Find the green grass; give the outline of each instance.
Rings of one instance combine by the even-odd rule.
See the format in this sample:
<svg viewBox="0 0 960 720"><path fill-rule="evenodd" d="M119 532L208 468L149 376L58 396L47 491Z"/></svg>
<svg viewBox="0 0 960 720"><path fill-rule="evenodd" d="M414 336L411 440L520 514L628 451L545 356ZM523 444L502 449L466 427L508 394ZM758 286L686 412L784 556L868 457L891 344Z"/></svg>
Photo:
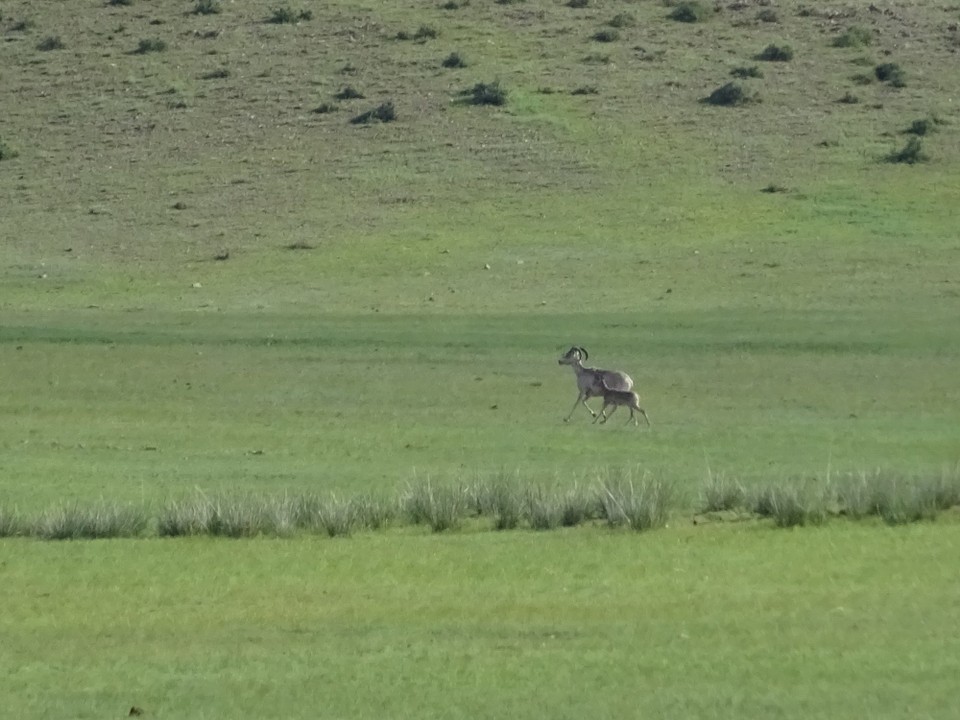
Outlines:
<svg viewBox="0 0 960 720"><path fill-rule="evenodd" d="M4 540L0 660L8 670L0 679L7 714L26 720L48 717L95 718L124 716L135 705L151 717L316 717L318 711L346 719L382 715L435 718L632 716L639 702L654 717L728 717L947 717L960 667L960 647L951 629L959 622L955 560L960 548L960 525L946 522L890 529L844 524L779 533L759 532L746 526L689 527L642 535L576 530L553 533L358 536L348 541L313 539L274 542L190 539L52 544Z"/></svg>
<svg viewBox="0 0 960 720"><path fill-rule="evenodd" d="M773 520L691 528L706 476L731 478L747 495L715 488L709 503L737 506L757 487L788 488L797 478L932 477L960 461L956 193L960 180L959 70L943 27L956 19L930 2L902 6L890 17L857 0L853 23L870 23L870 43L853 56L829 46L837 22L797 0L778 2L776 27L752 20L755 11L701 5L703 23L672 22L663 3L446 3L329 2L276 8L248 2L221 3L223 13L191 14L196 3L35 3L5 2L0 93L9 98L0 129L3 241L0 245L0 425L0 534L16 534L50 508L150 507L146 538L53 543L17 538L0 545L0 666L0 696L10 717L122 717L135 704L152 717L586 717L865 717L938 717L950 706L959 653L953 640L957 525L936 487L871 496L860 523L836 519L840 496L813 494L830 517L823 526L772 531ZM583 408L563 424L576 395L573 374L555 361L572 344L587 346L596 364L631 372L654 427L591 426ZM644 508L639 478L664 478L677 493L668 528L640 534L609 528L585 492L627 468L614 508ZM744 83L761 100L731 111L699 102L773 40L795 53ZM505 533L471 514L476 498L451 488L498 475L521 480L522 492L500 498ZM883 163L897 134L918 117L938 117L937 133L923 137L927 163ZM391 101L398 121L350 125L351 116ZM421 525L410 526L407 495L430 479ZM310 500L348 499L324 530ZM620 41L599 45L590 35L624 12ZM475 87L508 91L493 108L467 102ZM345 85L364 89L370 106L332 100ZM878 66L886 80L856 85L858 104L835 103ZM135 53L139 39L163 36L166 51ZM453 50L470 65L454 72L438 66ZM193 533L191 522L229 537L152 537ZM166 517L174 498L207 498ZM36 43L59 35L65 49L46 53ZM304 537L306 521L336 538ZM201 79L215 67L231 71L218 82ZM394 42L422 27L424 42ZM255 513L236 498L263 501Z"/></svg>

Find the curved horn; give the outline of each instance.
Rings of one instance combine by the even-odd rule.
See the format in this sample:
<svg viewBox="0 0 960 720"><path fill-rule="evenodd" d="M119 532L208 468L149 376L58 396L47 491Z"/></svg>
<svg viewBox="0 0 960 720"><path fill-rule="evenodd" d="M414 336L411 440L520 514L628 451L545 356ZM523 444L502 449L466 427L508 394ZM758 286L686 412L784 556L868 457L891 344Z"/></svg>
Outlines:
<svg viewBox="0 0 960 720"><path fill-rule="evenodd" d="M588 359L589 357L588 353L586 349L582 347L578 347L577 349L582 353L584 360Z"/></svg>

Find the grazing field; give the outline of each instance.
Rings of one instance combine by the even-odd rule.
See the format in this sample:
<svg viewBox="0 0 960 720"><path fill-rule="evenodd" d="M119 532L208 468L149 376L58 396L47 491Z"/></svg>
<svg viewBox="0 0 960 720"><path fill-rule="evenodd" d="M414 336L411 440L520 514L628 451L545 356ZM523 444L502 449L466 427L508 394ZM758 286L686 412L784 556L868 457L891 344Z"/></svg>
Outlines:
<svg viewBox="0 0 960 720"><path fill-rule="evenodd" d="M506 477L522 488L593 488L610 476L667 482L675 495L667 528L638 535L593 522L548 533L490 533L479 519L437 536L407 524L343 539L131 539L66 543L0 538L0 665L0 693L16 718L124 716L134 705L152 717L584 717L946 717L960 656L954 639L958 516L893 528L870 518L778 533L765 521L690 523L711 483L824 489L840 476L895 478L899 488L959 475L960 259L960 9L928 1L823 5L787 0L714 4L615 0L346 1L268 6L250 1L9 0L0 11L0 317L0 536L20 518L111 502L156 512L185 498L403 496L410 488ZM654 426L593 425L582 407L564 424L576 394L573 373L556 361L573 343L589 348L590 363L630 372Z"/></svg>
<svg viewBox="0 0 960 720"><path fill-rule="evenodd" d="M2 693L10 717L122 718L135 706L147 717L202 718L422 717L427 718L580 717L772 718L950 718L959 668L956 555L960 550L960 523L914 525L897 529L848 524L780 533L745 525L686 528L643 535L578 530L548 534L365 535L346 541L98 541L60 544L13 541L0 569Z"/></svg>

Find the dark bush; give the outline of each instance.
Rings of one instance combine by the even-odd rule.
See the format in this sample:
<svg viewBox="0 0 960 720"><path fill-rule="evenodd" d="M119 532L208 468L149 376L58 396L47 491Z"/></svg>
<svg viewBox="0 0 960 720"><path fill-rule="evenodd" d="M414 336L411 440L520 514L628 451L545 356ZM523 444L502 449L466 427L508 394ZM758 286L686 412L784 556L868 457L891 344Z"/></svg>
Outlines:
<svg viewBox="0 0 960 720"><path fill-rule="evenodd" d="M904 132L909 134L913 134L919 136L923 136L936 130L936 125L935 120L924 118L913 121L909 127Z"/></svg>
<svg viewBox="0 0 960 720"><path fill-rule="evenodd" d="M338 109L336 105L332 103L325 102L320 105L312 110L313 113L318 114L324 114L335 111Z"/></svg>
<svg viewBox="0 0 960 720"><path fill-rule="evenodd" d="M413 36L413 40L423 41L436 38L438 34L437 30L427 25L421 25Z"/></svg>
<svg viewBox="0 0 960 720"><path fill-rule="evenodd" d="M875 75L877 79L883 82L887 82L896 87L902 87L906 85L903 69L896 63L883 63L875 67Z"/></svg>
<svg viewBox="0 0 960 720"><path fill-rule="evenodd" d="M613 29L604 29L599 31L598 31L592 35L592 39L598 42L613 42L619 39L619 33Z"/></svg>
<svg viewBox="0 0 960 720"><path fill-rule="evenodd" d="M593 95L598 94L598 89L594 86L581 86L571 91L571 95Z"/></svg>
<svg viewBox="0 0 960 720"><path fill-rule="evenodd" d="M48 36L39 42L36 47L41 51L49 51L64 49L64 44L59 36Z"/></svg>
<svg viewBox="0 0 960 720"><path fill-rule="evenodd" d="M693 23L705 21L714 11L701 2L681 2L669 13L668 18L681 22Z"/></svg>
<svg viewBox="0 0 960 720"><path fill-rule="evenodd" d="M376 120L384 123L393 121L397 118L394 106L392 102L386 102L373 109L360 114L354 117L349 121L353 124L368 124Z"/></svg>
<svg viewBox="0 0 960 720"><path fill-rule="evenodd" d="M336 93L334 97L339 100L359 99L363 99L364 95L353 87L348 85L346 86Z"/></svg>
<svg viewBox="0 0 960 720"><path fill-rule="evenodd" d="M569 8L580 9L588 7L589 3L589 0L569 0L566 4Z"/></svg>
<svg viewBox="0 0 960 720"><path fill-rule="evenodd" d="M769 45L754 58L761 61L784 62L792 60L794 55L792 48L787 45L780 46L773 44Z"/></svg>
<svg viewBox="0 0 960 720"><path fill-rule="evenodd" d="M464 57L460 54L456 52L452 52L441 62L443 68L462 68L467 66L467 63Z"/></svg>
<svg viewBox="0 0 960 720"><path fill-rule="evenodd" d="M5 142L0 138L0 161L15 158L20 154Z"/></svg>
<svg viewBox="0 0 960 720"><path fill-rule="evenodd" d="M770 8L766 8L758 12L757 16L757 20L761 22L774 23L780 22L776 11Z"/></svg>
<svg viewBox="0 0 960 720"><path fill-rule="evenodd" d="M499 85L499 80L492 83L478 83L461 94L467 97L468 104L479 105L490 105L501 106L506 104L507 98L507 91Z"/></svg>
<svg viewBox="0 0 960 720"><path fill-rule="evenodd" d="M849 92L848 92L836 101L843 104L856 104L860 102L860 99L855 95Z"/></svg>
<svg viewBox="0 0 960 720"><path fill-rule="evenodd" d="M138 46L134 52L136 54L145 54L153 52L161 52L167 50L167 43L161 39L154 38L152 39L144 39L140 40Z"/></svg>
<svg viewBox="0 0 960 720"><path fill-rule="evenodd" d="M267 23L276 24L293 24L298 22L312 19L312 11L295 11L288 7L274 8L266 20Z"/></svg>
<svg viewBox="0 0 960 720"><path fill-rule="evenodd" d="M739 84L731 82L724 85L713 91L704 101L709 104L720 106L736 106L745 104L754 100Z"/></svg>
<svg viewBox="0 0 960 720"><path fill-rule="evenodd" d="M739 78L761 78L764 76L762 71L756 66L740 66L732 69L730 73L733 76Z"/></svg>
<svg viewBox="0 0 960 720"><path fill-rule="evenodd" d="M926 162L929 158L922 150L922 144L919 137L911 137L905 146L901 150L893 152L885 158L887 162L894 163L914 164L920 162Z"/></svg>
<svg viewBox="0 0 960 720"><path fill-rule="evenodd" d="M230 73L229 69L225 68L221 68L204 74L200 77L205 80L218 79L224 79L229 77Z"/></svg>

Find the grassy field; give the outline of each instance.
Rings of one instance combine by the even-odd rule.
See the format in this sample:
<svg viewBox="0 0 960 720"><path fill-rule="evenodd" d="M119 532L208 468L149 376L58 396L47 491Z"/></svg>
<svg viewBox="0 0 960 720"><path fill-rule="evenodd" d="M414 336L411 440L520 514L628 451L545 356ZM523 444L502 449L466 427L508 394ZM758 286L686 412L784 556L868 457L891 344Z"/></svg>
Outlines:
<svg viewBox="0 0 960 720"><path fill-rule="evenodd" d="M692 527L641 536L585 530L549 534L369 535L346 541L101 541L61 544L12 542L0 568L2 694L11 717L121 718L135 705L149 717L411 717L442 718L651 716L686 718L950 718L959 663L956 556L960 548L960 524L885 529L857 524L778 533L747 526Z"/></svg>
<svg viewBox="0 0 960 720"><path fill-rule="evenodd" d="M776 534L763 523L694 527L688 522L706 478L723 476L749 484L817 482L849 472L931 477L960 463L958 358L960 157L960 9L924 0L874 5L864 0L829 9L788 0L723 4L692 24L669 19L677 3L612 1L334 1L289 5L296 22L272 22L277 8L251 2L3 1L0 15L0 269L0 514L105 500L151 507L193 494L400 493L412 483L510 475L521 482L579 486L623 469L672 482L681 496L670 528L641 536L589 526L545 534L459 532L435 537L411 526L339 540L129 540L55 544L0 539L0 662L0 692L17 718L123 716L135 704L154 717L584 716L743 717L945 717L960 655L953 641L957 513L905 529L835 520L826 526ZM575 396L573 374L555 361L572 344L587 346L595 363L632 374L654 427L591 426L583 409L564 425ZM728 108L703 101L724 83L738 82L748 102ZM500 84L504 105L471 105L473 87ZM352 118L391 102L395 121L353 124ZM793 54L788 62L757 59L772 44ZM915 163L888 160L918 141ZM443 66L454 52L466 66Z"/></svg>

